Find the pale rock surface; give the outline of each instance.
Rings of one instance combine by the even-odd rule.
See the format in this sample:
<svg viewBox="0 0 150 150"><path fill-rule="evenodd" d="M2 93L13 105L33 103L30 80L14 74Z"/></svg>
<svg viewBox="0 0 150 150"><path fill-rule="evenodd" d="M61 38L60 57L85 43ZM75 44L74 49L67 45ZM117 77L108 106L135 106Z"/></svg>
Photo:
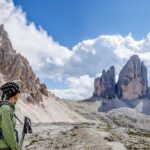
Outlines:
<svg viewBox="0 0 150 150"><path fill-rule="evenodd" d="M140 113L133 109L124 107L113 109L107 112L108 113L102 112L98 112L98 108L102 105L101 101L89 102L80 102L64 101L70 108L86 118L89 122L77 123L62 123L42 124L34 125L33 129L34 129L35 133L27 136L25 140L24 149L37 150L69 150L100 150L127 150L134 149L139 150L146 149L146 150L150 149L150 121L148 116Z"/></svg>
<svg viewBox="0 0 150 150"><path fill-rule="evenodd" d="M32 123L40 123L57 122L73 122L71 123L78 122L86 122L86 119L85 119L75 112L68 108L68 106L61 100L56 100L55 98L51 97L47 97L43 95L43 101L42 101L38 104L27 103L24 101L23 100L27 95L26 93L22 96L20 96L20 100L18 102L16 106L16 113L19 118L23 121L25 116L29 117L32 121Z"/></svg>

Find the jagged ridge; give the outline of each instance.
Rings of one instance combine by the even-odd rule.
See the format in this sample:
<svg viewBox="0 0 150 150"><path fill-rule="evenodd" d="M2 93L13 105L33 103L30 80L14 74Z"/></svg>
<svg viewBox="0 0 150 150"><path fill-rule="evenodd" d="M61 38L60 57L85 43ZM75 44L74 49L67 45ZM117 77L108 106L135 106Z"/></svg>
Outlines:
<svg viewBox="0 0 150 150"><path fill-rule="evenodd" d="M0 28L0 67L0 71L3 75L5 79L5 81L16 81L20 84L22 92L26 92L30 94L29 95L26 99L28 101L33 103L38 102L42 100L42 94L46 96L48 96L48 91L46 86L44 83L40 83L40 82L39 78L36 78L36 76L31 67L29 64L28 60L19 53L15 53L17 52L14 50L10 40L9 39L8 35L4 28L4 25L1 25Z"/></svg>

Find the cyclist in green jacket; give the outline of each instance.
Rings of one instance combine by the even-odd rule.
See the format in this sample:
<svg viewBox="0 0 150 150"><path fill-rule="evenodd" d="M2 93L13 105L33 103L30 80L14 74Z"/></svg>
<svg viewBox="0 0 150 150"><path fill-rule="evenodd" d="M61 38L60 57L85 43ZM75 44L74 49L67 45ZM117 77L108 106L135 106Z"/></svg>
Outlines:
<svg viewBox="0 0 150 150"><path fill-rule="evenodd" d="M7 82L7 83L0 87L0 91L1 89L3 91L2 98L0 104L0 150L20 150L20 147L18 143L19 143L18 139L18 135L15 129L16 123L16 119L14 114L15 110L15 105L18 99L19 95L20 92L19 87L15 82Z"/></svg>

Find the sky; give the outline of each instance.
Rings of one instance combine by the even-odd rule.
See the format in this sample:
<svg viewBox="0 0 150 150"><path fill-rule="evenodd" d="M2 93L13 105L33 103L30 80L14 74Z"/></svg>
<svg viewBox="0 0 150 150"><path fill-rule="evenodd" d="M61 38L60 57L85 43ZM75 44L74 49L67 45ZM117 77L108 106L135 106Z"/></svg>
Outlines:
<svg viewBox="0 0 150 150"><path fill-rule="evenodd" d="M144 62L148 69L148 79L150 75L150 8L149 10L150 0L138 0L134 1L128 0L124 1L118 0L44 0L36 0L36 3L30 0L0 0L0 23L4 24L5 28L8 33L13 45L14 49L28 59L29 62L37 76L47 85L48 89L60 97L73 100L77 100L87 98L92 95L94 88L93 84L96 77L100 76L103 69L107 69L114 64L116 72L116 81L122 67L133 54L138 54L142 61Z"/></svg>
<svg viewBox="0 0 150 150"><path fill-rule="evenodd" d="M119 0L60 0L36 0L36 3L30 0L14 0L15 5L22 7L23 11L27 13L27 19L34 22L36 26L41 26L53 37L55 41L57 41L62 45L71 48L79 42L88 39L94 38L100 35L105 34L113 35L114 34L128 35L128 33L132 33L135 39L140 39L144 37L149 31L150 27L150 18L149 20L150 10L149 8L150 4L150 0L136 0L136 2L133 0L125 0L127 1Z"/></svg>

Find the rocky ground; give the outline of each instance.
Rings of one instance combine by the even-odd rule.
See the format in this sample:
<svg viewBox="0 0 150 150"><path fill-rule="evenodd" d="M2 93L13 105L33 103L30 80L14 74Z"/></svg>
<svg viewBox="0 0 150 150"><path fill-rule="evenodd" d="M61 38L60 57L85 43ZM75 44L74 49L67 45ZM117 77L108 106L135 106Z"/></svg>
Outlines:
<svg viewBox="0 0 150 150"><path fill-rule="evenodd" d="M26 150L127 150L150 150L150 129L149 122L150 124L149 115L145 116L141 122L137 122L135 118L136 118L135 113L132 118L132 111L128 110L130 117L123 115L122 111L118 110L118 112L116 115L116 111L112 111L105 113L95 111L99 108L98 107L100 102L91 103L79 102L70 102L66 101L67 105L72 109L77 112L88 120L87 122L77 123L53 123L37 124L33 124L33 129L34 133L32 135L28 135L25 139L24 148ZM147 123L147 125L143 126L144 123Z"/></svg>

